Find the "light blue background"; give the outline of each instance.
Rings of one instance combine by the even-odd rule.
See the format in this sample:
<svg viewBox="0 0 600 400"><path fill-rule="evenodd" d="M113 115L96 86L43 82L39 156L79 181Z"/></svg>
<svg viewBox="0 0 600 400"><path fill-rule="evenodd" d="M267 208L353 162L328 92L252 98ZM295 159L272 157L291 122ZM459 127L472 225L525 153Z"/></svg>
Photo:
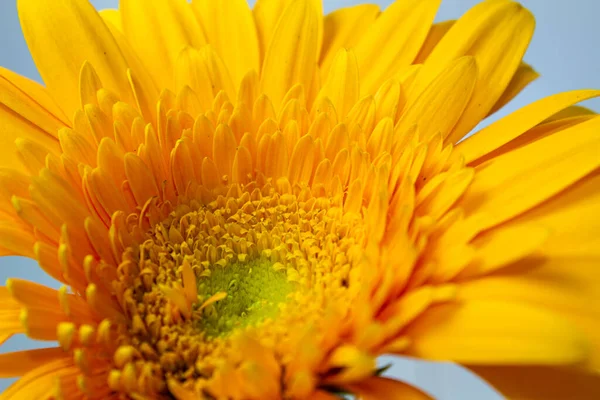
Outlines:
<svg viewBox="0 0 600 400"><path fill-rule="evenodd" d="M497 118L540 98L562 91L585 88L600 88L600 53L597 48L600 37L600 24L597 19L600 14L600 0L522 0L521 3L533 12L537 20L537 28L529 50L525 58L542 76L492 119ZM395 362L391 374L415 383L425 388L439 400L493 400L501 398L479 380L457 366L412 362L385 357L381 363ZM14 0L0 0L0 65L36 80L40 79L28 51L20 29ZM40 271L33 261L14 257L8 257L0 260L0 282L4 282L8 277L20 277L55 286L54 282ZM473 0L444 0L438 14L437 20L455 19L479 1ZM0 349L0 353L19 350L32 345L26 338L18 337L10 340ZM324 0L326 12L344 6L365 3L357 0L342 0L332 1ZM118 0L97 0L91 2L99 8L116 8ZM600 98L583 103L596 111L600 110ZM4 390L12 380L0 378L0 391ZM372 1L386 7L390 0ZM46 348L47 344L37 344Z"/></svg>

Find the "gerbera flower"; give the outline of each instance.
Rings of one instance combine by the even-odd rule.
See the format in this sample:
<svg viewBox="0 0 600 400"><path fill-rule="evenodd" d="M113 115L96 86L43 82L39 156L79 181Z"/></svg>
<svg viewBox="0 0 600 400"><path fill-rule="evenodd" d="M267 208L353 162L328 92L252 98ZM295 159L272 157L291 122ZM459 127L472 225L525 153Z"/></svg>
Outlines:
<svg viewBox="0 0 600 400"><path fill-rule="evenodd" d="M432 24L440 0L398 0L383 12L371 4L345 8L323 17L320 1L259 0L251 11L244 0L121 0L120 9L98 12L85 0L17 1L24 34L46 87L3 69L0 73L2 148L0 249L5 253L35 258L41 269L65 285L59 290L13 278L0 291L0 340L22 332L39 341L58 341L57 347L0 354L0 375L21 377L1 399L82 398L336 399L336 393L351 393L365 399L428 398L424 393L404 383L379 376L375 360L382 353L457 362L470 368L508 396L523 399L600 397L599 221L600 201L600 117L573 104L600 94L593 90L572 91L541 99L461 141L476 124L502 106L537 76L522 60L534 28L534 17L519 4L506 0L489 0L475 7L457 21Z"/></svg>

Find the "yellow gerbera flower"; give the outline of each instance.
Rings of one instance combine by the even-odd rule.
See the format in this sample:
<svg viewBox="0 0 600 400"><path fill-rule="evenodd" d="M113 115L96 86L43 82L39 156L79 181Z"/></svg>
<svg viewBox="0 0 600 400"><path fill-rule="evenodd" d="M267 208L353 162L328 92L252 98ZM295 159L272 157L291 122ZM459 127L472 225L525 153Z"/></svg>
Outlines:
<svg viewBox="0 0 600 400"><path fill-rule="evenodd" d="M572 104L600 95L600 91L582 90L550 96L511 114L459 143L479 121L502 106L538 75L521 60L534 30L534 19L526 9L509 0L486 0L455 22L432 23L440 0L398 0L383 12L371 4L345 8L323 17L319 0L259 0L252 11L244 0L121 0L120 9L98 12L85 0L17 0L22 27L45 88L5 69L0 70L0 126L2 139L0 181L0 253L34 257L45 272L66 285L59 290L12 278L0 290L0 342L19 332L41 341L58 341L59 347L0 354L0 376L21 377L0 399L83 398L186 399L334 399L340 391L368 399L416 399L428 396L406 384L379 376L375 359L385 353L456 362L466 366L509 396L521 399L600 398L600 273L600 117Z"/></svg>

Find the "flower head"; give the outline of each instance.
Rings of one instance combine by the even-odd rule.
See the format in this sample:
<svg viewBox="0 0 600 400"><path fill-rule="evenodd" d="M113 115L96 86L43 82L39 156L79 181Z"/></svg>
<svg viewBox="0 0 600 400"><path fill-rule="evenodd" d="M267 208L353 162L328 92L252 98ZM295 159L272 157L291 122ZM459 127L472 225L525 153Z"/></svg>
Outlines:
<svg viewBox="0 0 600 400"><path fill-rule="evenodd" d="M375 358L387 353L462 363L511 396L539 399L562 393L582 399L598 396L600 356L598 338L598 246L600 118L572 104L600 94L592 89L563 93L533 103L460 142L469 131L538 76L522 59L535 25L530 12L510 0L486 0L455 22L432 23L440 0L398 0L383 12L370 4L343 9L323 17L320 0L259 0L252 11L243 0L121 0L119 10L96 11L86 0L17 1L23 31L46 87L6 70L0 70L1 128L10 145L3 148L0 176L0 250L33 258L45 272L65 285L58 290L13 278L0 291L0 341L21 332L36 340L58 341L59 346L0 355L0 375L21 377L1 398L97 398L334 399L340 391L368 399L428 397L416 388L379 376Z"/></svg>

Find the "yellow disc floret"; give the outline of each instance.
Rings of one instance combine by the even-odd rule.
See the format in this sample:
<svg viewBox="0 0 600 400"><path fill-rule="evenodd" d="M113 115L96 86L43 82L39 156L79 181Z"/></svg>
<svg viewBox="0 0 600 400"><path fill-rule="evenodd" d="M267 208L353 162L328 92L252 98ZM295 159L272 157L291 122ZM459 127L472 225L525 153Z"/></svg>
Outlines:
<svg viewBox="0 0 600 400"><path fill-rule="evenodd" d="M175 207L163 220L151 224L140 245L125 249L116 287L132 322L127 328L121 327L118 355L126 354L130 362L119 361L123 369L112 371L116 388L127 381L127 373L138 380L146 373L165 375L190 388L209 381L224 363L236 363L235 345L244 336L255 337L272 351L274 357L281 359L290 356L285 349L294 334L289 328L290 321L317 322L323 318L325 310L343 299L348 300L357 292L350 283L358 279L358 269L365 241L365 233L362 219L357 214L346 213L336 204L339 200L312 196L309 189L280 182L279 190L268 185L260 191L251 185L238 186L207 204L192 200ZM150 201L145 210L150 215L154 212Z"/></svg>

